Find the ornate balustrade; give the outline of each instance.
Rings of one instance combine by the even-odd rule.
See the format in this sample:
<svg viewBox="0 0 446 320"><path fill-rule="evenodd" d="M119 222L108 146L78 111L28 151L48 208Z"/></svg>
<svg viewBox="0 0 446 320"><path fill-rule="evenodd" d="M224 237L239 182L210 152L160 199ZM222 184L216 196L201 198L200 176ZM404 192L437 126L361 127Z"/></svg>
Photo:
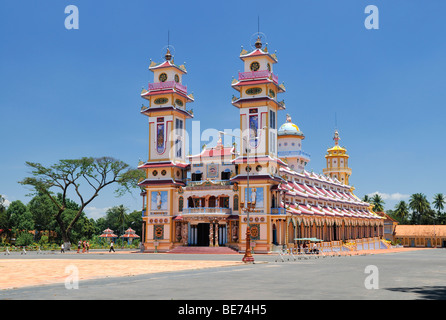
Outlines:
<svg viewBox="0 0 446 320"><path fill-rule="evenodd" d="M168 81L164 82L154 83L149 83L149 91L163 90L168 89L177 89L187 94L187 86L185 86L181 84L174 81Z"/></svg>
<svg viewBox="0 0 446 320"><path fill-rule="evenodd" d="M198 208L183 208L183 214L206 214L213 213L226 214L230 214L232 213L232 209L231 208L211 207L200 207Z"/></svg>
<svg viewBox="0 0 446 320"><path fill-rule="evenodd" d="M239 72L239 80L262 79L260 78L270 78L276 83L278 83L278 76L267 70L263 70L261 71Z"/></svg>

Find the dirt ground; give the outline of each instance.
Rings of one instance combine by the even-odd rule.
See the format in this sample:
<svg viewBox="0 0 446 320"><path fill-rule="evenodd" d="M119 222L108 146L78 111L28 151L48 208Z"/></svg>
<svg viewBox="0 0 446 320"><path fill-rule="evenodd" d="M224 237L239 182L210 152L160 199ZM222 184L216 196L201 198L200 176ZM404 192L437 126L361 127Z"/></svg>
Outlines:
<svg viewBox="0 0 446 320"><path fill-rule="evenodd" d="M74 276L73 270L77 270L78 280L83 280L108 277L114 277L129 276L161 272L177 271L227 266L242 264L242 262L232 261L218 261L156 260L110 260L90 259L86 260L78 259L32 259L28 260L20 259L11 259L6 260L0 260L0 290L48 284L64 283L69 276Z"/></svg>

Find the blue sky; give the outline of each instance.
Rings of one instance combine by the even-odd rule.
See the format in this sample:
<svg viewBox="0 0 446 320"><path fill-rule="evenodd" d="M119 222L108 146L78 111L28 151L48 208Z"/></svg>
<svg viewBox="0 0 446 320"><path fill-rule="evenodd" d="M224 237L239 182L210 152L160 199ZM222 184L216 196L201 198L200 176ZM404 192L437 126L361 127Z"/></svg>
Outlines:
<svg viewBox="0 0 446 320"><path fill-rule="evenodd" d="M10 201L20 199L27 204L29 190L17 183L27 175L26 160L49 165L61 159L89 156L113 156L134 166L148 157L148 131L146 118L139 113L142 101L140 91L153 79L148 69L149 59L160 62L170 29L170 43L176 48L175 63L186 63L188 73L182 81L196 97L191 107L202 128L233 129L239 126L238 110L229 103L234 92L229 84L243 67L239 56L241 45L248 49L251 35L257 31L257 18L260 17L260 30L267 35L269 51L276 51L279 61L274 70L288 90L282 96L288 109L277 116L281 124L288 112L306 136L302 147L313 156L307 169L322 172L325 150L331 146L336 114L342 145L347 148L353 173L350 182L355 186L358 197L378 191L384 195L387 209L392 209L397 201L417 192L425 193L431 201L435 193L446 193L444 162L445 156L446 49L444 16L446 2L442 0L405 0L233 1L94 1L78 0L8 1L0 3L0 134L1 138L0 191ZM123 204L130 209L140 209L141 201L138 195L115 198L112 187L94 201L87 213L96 218L108 207ZM368 30L364 27L365 7L371 4L379 8L379 30ZM67 5L76 5L79 10L79 30L67 30L64 25Z"/></svg>

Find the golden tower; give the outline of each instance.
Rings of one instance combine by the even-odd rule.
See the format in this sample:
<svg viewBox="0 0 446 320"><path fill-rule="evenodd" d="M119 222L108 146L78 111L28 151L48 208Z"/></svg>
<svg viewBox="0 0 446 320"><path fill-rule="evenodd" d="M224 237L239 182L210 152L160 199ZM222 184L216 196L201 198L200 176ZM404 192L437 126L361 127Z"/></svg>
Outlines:
<svg viewBox="0 0 446 320"><path fill-rule="evenodd" d="M339 141L340 139L338 131L336 129L333 139L335 142L335 146L331 148L327 149L327 154L325 155L326 161L326 168L323 169L323 173L331 178L336 179L340 182L346 185L349 185L349 178L351 175L352 169L348 167L348 162L349 156L346 149L339 146Z"/></svg>

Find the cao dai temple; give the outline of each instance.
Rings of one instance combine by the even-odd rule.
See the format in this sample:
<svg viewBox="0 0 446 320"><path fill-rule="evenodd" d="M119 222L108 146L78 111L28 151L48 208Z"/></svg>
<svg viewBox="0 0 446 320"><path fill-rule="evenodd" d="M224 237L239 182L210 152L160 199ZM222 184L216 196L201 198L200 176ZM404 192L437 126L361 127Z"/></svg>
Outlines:
<svg viewBox="0 0 446 320"><path fill-rule="evenodd" d="M311 157L302 150L304 135L288 114L285 124L278 125L278 114L285 111L285 103L278 96L286 91L274 71L274 65L278 62L276 54L271 54L258 38L251 52L242 50L239 56L245 68L231 84L235 92L232 103L240 118L240 136L238 142L226 147L221 138L215 147L202 149L200 154L186 155L186 124L194 115L187 106L195 100L183 83L183 78L187 73L186 68L175 64L169 48L162 63L151 62L149 69L154 75L153 82L141 92L141 97L148 101L148 107L142 106L141 113L148 118L149 138L148 162L140 162L139 169L146 171L146 178L140 183L143 199L143 228L142 241L146 251L166 252L181 246L228 247L244 252L246 245L245 236L249 222L251 245L255 253L266 253L274 250L276 246L292 246L296 238L318 238L325 242L338 241L351 241L383 237L383 218L372 212L370 204L362 201L353 193L354 188L348 184L352 171L349 167L347 150L339 145L339 132L334 133L334 146L326 151L326 167L321 175L304 170Z"/></svg>

